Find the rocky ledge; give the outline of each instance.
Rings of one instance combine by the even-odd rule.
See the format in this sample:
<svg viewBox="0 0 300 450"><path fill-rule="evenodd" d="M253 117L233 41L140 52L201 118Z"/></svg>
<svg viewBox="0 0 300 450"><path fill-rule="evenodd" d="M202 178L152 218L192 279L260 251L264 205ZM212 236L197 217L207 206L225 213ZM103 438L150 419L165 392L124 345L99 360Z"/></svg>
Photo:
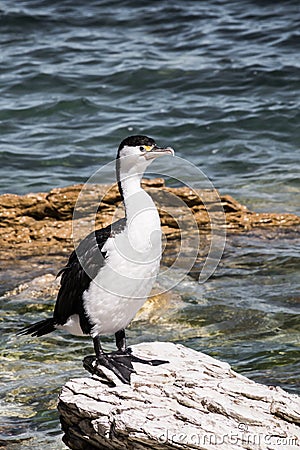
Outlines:
<svg viewBox="0 0 300 450"><path fill-rule="evenodd" d="M150 449L162 450L181 449L191 449L212 450L220 447L225 450L245 449L254 450L297 449L300 444L300 397L288 393L278 387L266 386L254 382L234 372L227 363L221 362L211 357L180 345L156 342L139 344L132 347L134 354L143 358L157 358L170 361L166 364L154 367L134 362L136 373L132 375L131 385L124 385L108 371L104 372L108 378L101 379L97 377L73 379L67 382L60 395L58 408L61 416L62 427L65 434L63 440L72 449L80 450L129 449L135 450Z"/></svg>
<svg viewBox="0 0 300 450"><path fill-rule="evenodd" d="M63 248L68 253L73 246L72 227L76 226L76 221L80 221L82 235L90 230L90 225L95 215L95 226L100 227L110 223L122 214L121 199L116 185L92 185L82 191L84 185L76 185L54 189L47 193L33 193L22 196L7 194L0 196L0 243L6 263L9 259L24 255L34 256L49 253L61 253ZM231 232L247 231L259 227L294 227L300 224L300 218L292 214L260 213L252 212L228 195L221 195L208 191L200 191L192 190L186 187L174 188L167 188L161 178L152 180L144 180L144 186L150 193L156 202L160 213L163 231L168 241L178 239L182 232L189 232L197 226L200 232L209 235L213 225ZM81 200L78 204L78 195L81 195Z"/></svg>

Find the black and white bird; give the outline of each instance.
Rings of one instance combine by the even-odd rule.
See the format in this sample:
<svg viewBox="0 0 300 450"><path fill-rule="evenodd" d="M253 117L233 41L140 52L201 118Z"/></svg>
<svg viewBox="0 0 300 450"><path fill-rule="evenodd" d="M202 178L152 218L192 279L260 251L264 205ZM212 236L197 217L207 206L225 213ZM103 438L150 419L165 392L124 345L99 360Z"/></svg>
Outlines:
<svg viewBox="0 0 300 450"><path fill-rule="evenodd" d="M171 147L161 148L157 146L154 140L146 136L137 135L128 137L122 141L119 147L116 160L116 171L118 186L125 208L125 217L110 225L89 234L70 255L67 265L60 271L61 283L54 311L53 317L46 319L23 328L18 334L29 334L33 336L42 336L58 329L65 330L75 335L90 335L93 340L96 357L92 360L86 360L86 368L96 374L98 365L111 369L124 383L129 383L131 374L134 370L131 362L140 362L155 365L165 362L157 360L147 361L134 356L126 345L125 329L129 324L148 297L158 274L161 256L161 234L160 219L154 202L141 186L141 179L146 169L153 160L164 155L174 155L174 151ZM101 347L100 335L115 334L117 352L105 353Z"/></svg>

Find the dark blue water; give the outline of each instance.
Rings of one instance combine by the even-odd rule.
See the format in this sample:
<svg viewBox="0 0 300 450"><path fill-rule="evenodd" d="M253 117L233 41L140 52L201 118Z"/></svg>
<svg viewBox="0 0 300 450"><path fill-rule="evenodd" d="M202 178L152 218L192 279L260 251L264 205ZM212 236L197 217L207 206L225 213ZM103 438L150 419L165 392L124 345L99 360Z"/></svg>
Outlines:
<svg viewBox="0 0 300 450"><path fill-rule="evenodd" d="M146 133L161 143L173 146L177 155L187 159L203 170L222 194L229 193L254 210L299 213L300 121L300 1L166 1L139 2L135 1L77 1L7 0L0 3L0 191L22 194L85 181L97 168L113 159L120 140L131 134ZM229 362L239 371L258 381L278 384L296 393L300 384L299 349L299 234L292 232L255 233L228 239L224 258L215 276L202 286L189 278L176 289L183 303L169 312L165 320L154 326L146 322L134 322L130 333L133 342L156 338L180 342ZM38 320L42 311L50 311L53 300L38 299L37 307L26 297L3 299L4 341L4 371L1 409L4 417L2 434L3 444L13 450L39 448L55 449L64 448L60 442L59 427L55 404L59 387L71 376L83 375L80 359L90 350L89 343L58 334L42 341L11 342L10 331L16 328L20 314L31 312L30 320ZM141 325L147 331L141 336ZM173 161L165 159L166 167Z"/></svg>
<svg viewBox="0 0 300 450"><path fill-rule="evenodd" d="M8 1L1 5L0 149L1 153L0 182L1 191L23 193L83 181L100 165L111 160L121 139L132 133L146 133L163 142L174 146L178 155L187 158L204 170L223 193L230 193L258 209L298 211L299 194L300 96L300 6L298 1L267 2L243 1L182 2L154 1L147 5L142 2L90 1Z"/></svg>

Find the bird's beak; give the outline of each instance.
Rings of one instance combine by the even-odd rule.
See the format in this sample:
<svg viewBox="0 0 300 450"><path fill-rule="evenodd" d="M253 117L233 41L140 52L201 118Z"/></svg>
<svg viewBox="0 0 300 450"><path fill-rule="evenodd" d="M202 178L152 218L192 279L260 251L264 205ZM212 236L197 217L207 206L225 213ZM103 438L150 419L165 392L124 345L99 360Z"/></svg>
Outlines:
<svg viewBox="0 0 300 450"><path fill-rule="evenodd" d="M170 147L162 148L160 148L155 145L156 146L154 146L143 154L143 155L147 160L154 159L161 156L168 155L174 156L175 154L174 150Z"/></svg>

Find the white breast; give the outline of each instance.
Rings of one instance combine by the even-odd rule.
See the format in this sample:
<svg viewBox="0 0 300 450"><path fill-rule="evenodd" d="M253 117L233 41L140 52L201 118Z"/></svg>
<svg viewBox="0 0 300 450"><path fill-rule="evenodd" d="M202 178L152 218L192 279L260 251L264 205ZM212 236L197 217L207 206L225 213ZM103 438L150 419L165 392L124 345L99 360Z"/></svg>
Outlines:
<svg viewBox="0 0 300 450"><path fill-rule="evenodd" d="M135 203L134 208L127 208L135 214L129 214L125 231L113 238L109 238L103 248L107 253L105 264L91 283L88 290L84 294L84 306L87 314L94 325L92 331L92 337L101 334L112 334L128 325L146 300L150 293L158 273L161 255L161 233L159 216L153 201L143 190L143 195L139 199L139 206Z"/></svg>

